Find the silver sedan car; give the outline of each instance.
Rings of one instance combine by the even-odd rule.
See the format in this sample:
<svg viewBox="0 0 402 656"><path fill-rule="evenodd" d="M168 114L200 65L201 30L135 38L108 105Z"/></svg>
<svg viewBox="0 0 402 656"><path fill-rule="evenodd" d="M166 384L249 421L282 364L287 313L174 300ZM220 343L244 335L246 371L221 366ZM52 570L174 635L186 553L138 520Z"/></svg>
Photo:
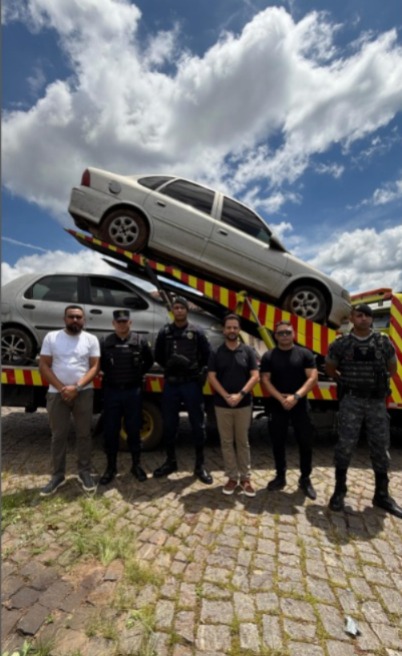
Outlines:
<svg viewBox="0 0 402 656"><path fill-rule="evenodd" d="M170 262L180 263L183 267L239 290L243 289L304 318L338 327L347 319L350 313L350 298L348 292L332 279L290 254L273 234L261 217L241 203L218 192L186 179L165 175L142 175L124 176L94 168L84 170L80 186L72 189L69 210L78 228L86 230L106 242L133 252L138 252Z"/></svg>
<svg viewBox="0 0 402 656"><path fill-rule="evenodd" d="M65 273L53 274L25 274L2 287L1 311L2 332L1 337L1 358L3 364L13 366L34 363L44 337L48 331L60 329L64 326L63 319L65 306L75 302L84 308L86 318L85 329L99 337L103 336L112 332L113 311L119 308L130 308L133 330L142 335L153 345L158 331L169 320L166 308L160 300L148 291L122 277L101 275ZM216 348L222 341L222 326L211 314L191 311L188 319L203 328L212 346Z"/></svg>

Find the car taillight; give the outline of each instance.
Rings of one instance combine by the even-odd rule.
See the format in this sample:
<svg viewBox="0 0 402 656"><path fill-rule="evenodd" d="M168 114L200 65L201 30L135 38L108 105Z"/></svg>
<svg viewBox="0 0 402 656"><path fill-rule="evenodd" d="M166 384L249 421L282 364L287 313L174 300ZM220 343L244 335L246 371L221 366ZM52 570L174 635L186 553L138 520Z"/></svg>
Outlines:
<svg viewBox="0 0 402 656"><path fill-rule="evenodd" d="M87 169L83 172L81 180L81 186L85 186L90 187L90 173L88 169Z"/></svg>

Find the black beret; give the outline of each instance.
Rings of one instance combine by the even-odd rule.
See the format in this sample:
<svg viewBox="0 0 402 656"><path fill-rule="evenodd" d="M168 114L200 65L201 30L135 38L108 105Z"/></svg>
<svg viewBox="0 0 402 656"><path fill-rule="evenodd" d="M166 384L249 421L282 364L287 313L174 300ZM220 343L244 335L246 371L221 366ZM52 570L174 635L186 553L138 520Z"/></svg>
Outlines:
<svg viewBox="0 0 402 656"><path fill-rule="evenodd" d="M373 311L371 307L367 304L362 303L355 306L353 308L354 311L363 313L364 314L371 317L373 316Z"/></svg>
<svg viewBox="0 0 402 656"><path fill-rule="evenodd" d="M185 297L180 296L178 296L174 298L172 305L176 305L177 304L181 305L187 309L188 311L189 307L188 302Z"/></svg>

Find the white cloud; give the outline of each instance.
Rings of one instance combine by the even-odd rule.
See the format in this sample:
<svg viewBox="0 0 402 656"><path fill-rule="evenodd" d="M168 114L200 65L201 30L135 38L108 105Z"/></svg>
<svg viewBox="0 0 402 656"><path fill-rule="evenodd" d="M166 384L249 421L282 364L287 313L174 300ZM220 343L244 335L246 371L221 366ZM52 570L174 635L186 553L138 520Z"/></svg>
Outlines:
<svg viewBox="0 0 402 656"><path fill-rule="evenodd" d="M334 144L350 144L389 123L402 106L402 55L395 30L370 39L365 34L350 57L340 57L335 48L332 35L340 28L315 11L296 23L283 8L271 7L259 12L236 37L227 32L201 57L179 48L179 28L153 33L143 47L137 33L142 14L137 7L126 0L18 0L5 6L6 20L23 20L37 31L47 28L55 29L71 69L71 78L49 83L40 99L29 109L4 112L3 135L3 182L9 189L60 216L65 214L70 187L77 183L87 164L126 173L170 170L228 187L234 194L242 194L249 182L273 189L271 204L279 208L282 200L277 189L284 181L293 182L304 172L312 155L325 152Z"/></svg>
<svg viewBox="0 0 402 656"><path fill-rule="evenodd" d="M45 254L25 256L21 258L12 266L4 262L2 264L2 284L4 285L16 278L24 274L31 273L46 273L67 272L86 273L89 271L94 274L119 275L115 269L104 262L101 255L93 251L86 249L74 254L61 251L46 252Z"/></svg>
<svg viewBox="0 0 402 656"><path fill-rule="evenodd" d="M376 189L374 193L373 192L372 203L375 205L380 205L387 204L394 201L402 198L402 178L392 183L388 183L381 188Z"/></svg>
<svg viewBox="0 0 402 656"><path fill-rule="evenodd" d="M402 289L402 225L380 231L371 228L355 230L351 232L344 232L334 236L332 240L319 246L319 252L308 261L314 266L332 276L351 292L355 292L384 287L389 287L397 291Z"/></svg>

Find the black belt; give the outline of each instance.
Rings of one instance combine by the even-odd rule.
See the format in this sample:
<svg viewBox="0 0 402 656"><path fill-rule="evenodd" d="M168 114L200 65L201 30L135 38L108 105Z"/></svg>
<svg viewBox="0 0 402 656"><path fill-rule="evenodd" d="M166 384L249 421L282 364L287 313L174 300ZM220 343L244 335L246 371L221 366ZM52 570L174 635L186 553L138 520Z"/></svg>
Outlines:
<svg viewBox="0 0 402 656"><path fill-rule="evenodd" d="M134 389L139 387L142 386L138 384L128 383L126 384L106 384L105 387L116 390L125 390Z"/></svg>
<svg viewBox="0 0 402 656"><path fill-rule="evenodd" d="M385 399L387 395L383 394L379 394L378 392L374 391L369 391L357 390L349 389L344 392L345 395L350 396L357 398L364 399Z"/></svg>
<svg viewBox="0 0 402 656"><path fill-rule="evenodd" d="M195 376L188 377L176 376L168 376L166 377L166 381L171 384L182 384L197 381L199 380L199 375L195 375Z"/></svg>

